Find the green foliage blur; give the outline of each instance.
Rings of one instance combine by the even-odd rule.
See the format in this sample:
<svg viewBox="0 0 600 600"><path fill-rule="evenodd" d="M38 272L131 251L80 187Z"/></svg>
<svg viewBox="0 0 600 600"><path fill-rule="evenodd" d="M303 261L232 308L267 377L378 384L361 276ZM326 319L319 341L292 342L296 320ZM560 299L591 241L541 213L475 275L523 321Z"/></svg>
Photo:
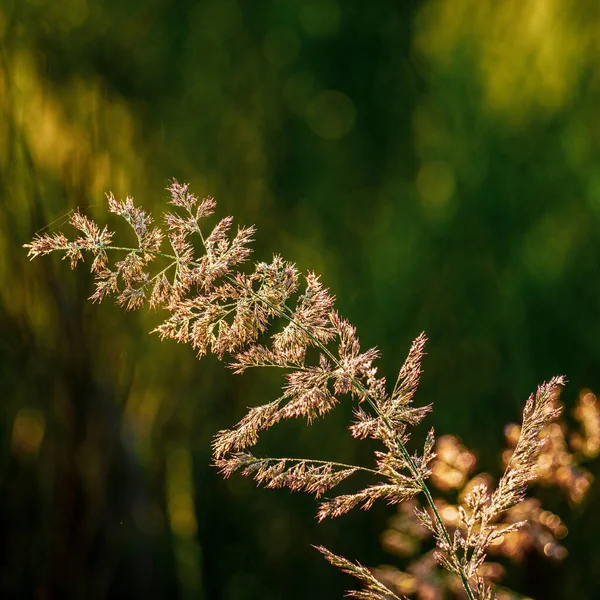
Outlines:
<svg viewBox="0 0 600 600"><path fill-rule="evenodd" d="M238 475L224 482L211 465L210 440L217 430L234 425L248 407L275 398L280 380L262 372L236 377L212 357L198 362L192 350L147 334L162 318L158 313L125 314L114 305L90 305L91 279L82 267L73 273L58 257L28 262L21 246L45 226L58 229L69 211L79 205L100 222L105 221L104 191L130 195L160 215L170 177L190 182L197 195L215 195L219 213L258 227L256 258L268 259L273 252L319 273L338 298L339 311L356 325L364 347L376 345L382 350L381 369L393 380L413 338L424 329L430 338L418 402L435 404L426 426L460 436L467 446L478 449L481 468L498 472L504 423L517 420L525 399L541 381L562 373L570 380L562 399L570 407L582 387L600 392L600 114L600 5L594 0L410 0L404 1L278 0L0 0L0 597L5 598L283 599L338 598L354 583L324 562L311 543L371 566L396 560L382 551L378 538L394 509L381 505L318 526L312 497L260 489ZM561 515L570 530L565 563L551 563L534 556L510 572L506 584L534 598L600 598L600 528L597 484L584 504L573 508L557 493L540 492L547 507ZM352 440L347 430L352 407L344 406L310 429L302 423L282 424L263 446L274 454L368 462L373 447Z"/></svg>

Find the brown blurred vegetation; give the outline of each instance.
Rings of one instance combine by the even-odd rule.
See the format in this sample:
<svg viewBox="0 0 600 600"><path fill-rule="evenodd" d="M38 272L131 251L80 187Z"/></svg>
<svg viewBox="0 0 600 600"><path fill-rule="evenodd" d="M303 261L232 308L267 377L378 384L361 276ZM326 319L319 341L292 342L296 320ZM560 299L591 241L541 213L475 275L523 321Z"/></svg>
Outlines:
<svg viewBox="0 0 600 600"><path fill-rule="evenodd" d="M365 345L381 347L383 371L393 374L416 334L425 329L430 340L419 398L435 407L428 424L478 450L480 468L497 472L504 423L516 420L525 397L543 380L563 372L570 380L562 400L570 408L582 388L600 389L600 115L599 45L600 7L592 0L440 0L358 3L336 1L146 0L1 0L0 5L0 431L0 590L4 598L321 598L341 596L346 581L309 546L318 543L371 565L388 560L377 540L391 512L384 506L317 527L312 499L259 489L236 477L224 484L210 466L210 436L277 392L277 380L251 374L236 379L213 359L197 362L190 350L146 334L158 321L157 315L124 315L115 307L90 305L90 278L55 259L28 263L21 245L47 224L54 228L77 205L104 221L104 191L131 195L159 212L169 177L192 182L195 193L215 195L222 213L258 227L257 257L279 252L303 269L313 268L338 297L341 311L355 323ZM588 574L600 571L598 489L592 486L586 501L573 507L562 496L540 489L544 506L567 522L569 559L557 566L530 554L522 569L507 572L507 584L533 597L585 599L600 596L600 583ZM355 446L346 430L351 408L344 407L319 426L285 425L265 443L301 457L309 447L331 459L366 460L371 450Z"/></svg>

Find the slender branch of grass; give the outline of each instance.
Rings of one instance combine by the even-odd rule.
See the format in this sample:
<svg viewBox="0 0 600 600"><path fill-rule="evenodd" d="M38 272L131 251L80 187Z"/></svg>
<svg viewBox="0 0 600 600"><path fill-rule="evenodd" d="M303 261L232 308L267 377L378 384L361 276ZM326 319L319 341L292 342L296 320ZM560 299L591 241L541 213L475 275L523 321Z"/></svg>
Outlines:
<svg viewBox="0 0 600 600"><path fill-rule="evenodd" d="M380 475L378 471L369 468L356 465L352 465L334 461L313 459L294 458L286 457L276 457L278 458L269 457L267 460L295 462L308 462L310 463L326 465L338 467L345 469L349 469L366 472L371 474ZM258 458L257 460L262 460Z"/></svg>

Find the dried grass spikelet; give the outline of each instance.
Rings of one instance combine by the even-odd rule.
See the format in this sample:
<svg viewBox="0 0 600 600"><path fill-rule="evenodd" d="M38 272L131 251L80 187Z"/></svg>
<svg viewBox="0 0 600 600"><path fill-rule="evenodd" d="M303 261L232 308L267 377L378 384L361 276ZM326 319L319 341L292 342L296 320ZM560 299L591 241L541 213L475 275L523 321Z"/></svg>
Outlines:
<svg viewBox="0 0 600 600"><path fill-rule="evenodd" d="M321 546L316 546L316 549L320 551L330 563L343 571L357 578L364 586L362 590L354 590L347 592L347 596L353 598L360 600L400 600L400 598L395 594L378 579L372 574L370 570L359 563L354 563L344 558L333 553Z"/></svg>
<svg viewBox="0 0 600 600"><path fill-rule="evenodd" d="M126 309L138 309L144 304L167 311L166 319L154 330L162 338L190 344L200 357L211 351L220 359L231 358L230 366L237 373L256 367L278 368L283 372L282 394L272 402L251 409L234 428L218 432L213 445L216 464L226 477L238 470L267 486L307 491L319 497L359 470L368 474L374 481L364 489L323 500L319 510L319 519L338 516L359 505L368 509L377 499L396 504L422 493L432 513L421 512L421 521L433 531L445 566L458 576L469 599L488 597L487 588L482 588L477 573L485 557L484 548L502 532L490 523L492 518L521 500L527 483L532 479L539 446L536 434L554 414L545 399L562 380L554 379L527 403L521 437L498 488L491 496L483 488L472 491L462 515L470 534L452 540L430 494L427 482L435 455L433 430L428 433L422 452L408 453L409 426L420 423L432 406L415 407L412 402L418 384L426 338L422 333L413 343L391 393L377 371L378 349L362 349L354 326L336 312L334 298L312 271L302 277L294 265L275 254L270 262L259 261L248 266L255 227L240 227L232 234L233 218L228 215L208 230L205 222L215 211L216 203L211 196L200 201L187 186L174 180L168 188L173 209L164 216L164 228L152 226L152 218L128 196L124 202L107 195L109 211L124 219L136 234L137 247L112 246L113 234L77 212L70 222L81 234L72 241L62 234L36 236L27 247L31 258L59 250L75 268L85 252L92 253L96 289L91 299L98 302L111 295ZM331 411L344 396L356 402L355 419L349 430L358 439L369 437L382 443L369 468L311 459L257 457L248 452L258 441L261 433L283 419L304 418L310 423ZM324 551L329 561L358 576L366 586L365 592L353 592L356 598L384 598L390 595L364 568ZM108 252L119 256L111 266ZM194 238L203 251L195 253Z"/></svg>

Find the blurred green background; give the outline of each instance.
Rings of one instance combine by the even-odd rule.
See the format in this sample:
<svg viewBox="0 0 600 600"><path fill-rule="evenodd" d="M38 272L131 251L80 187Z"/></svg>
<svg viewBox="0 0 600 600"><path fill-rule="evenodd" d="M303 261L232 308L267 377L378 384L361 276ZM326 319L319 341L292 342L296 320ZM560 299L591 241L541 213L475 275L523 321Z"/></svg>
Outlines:
<svg viewBox="0 0 600 600"><path fill-rule="evenodd" d="M582 387L600 391L600 7L596 0L381 0L369 2L333 0L0 0L0 595L4 598L106 598L257 599L339 598L352 581L327 564L310 544L320 544L369 566L395 560L380 548L379 537L394 509L381 505L320 525L315 522L316 503L310 496L260 489L238 475L224 482L211 465L210 437L241 419L246 407L274 399L280 381L261 372L235 377L212 357L198 362L191 349L146 334L161 320L159 314L126 314L110 304L90 305L91 279L82 268L73 273L58 257L29 263L21 246L39 229L80 205L102 223L105 191L132 196L159 215L171 176L190 183L197 195L215 195L219 213L258 227L256 258L279 252L303 269L314 268L337 296L340 311L357 325L363 345L382 349L381 369L393 379L415 335L425 329L430 339L418 402L436 404L426 423L478 450L481 468L498 471L504 423L518 419L523 402L539 382L559 373L569 378L562 400L570 407ZM543 499L569 526L568 559L556 565L533 557L505 583L536 598L600 598L599 491L594 485L587 502L573 509L556 492ZM284 423L267 441L267 449L278 454L368 462L373 448L353 441L346 430L351 408L343 407L310 429L299 423Z"/></svg>

